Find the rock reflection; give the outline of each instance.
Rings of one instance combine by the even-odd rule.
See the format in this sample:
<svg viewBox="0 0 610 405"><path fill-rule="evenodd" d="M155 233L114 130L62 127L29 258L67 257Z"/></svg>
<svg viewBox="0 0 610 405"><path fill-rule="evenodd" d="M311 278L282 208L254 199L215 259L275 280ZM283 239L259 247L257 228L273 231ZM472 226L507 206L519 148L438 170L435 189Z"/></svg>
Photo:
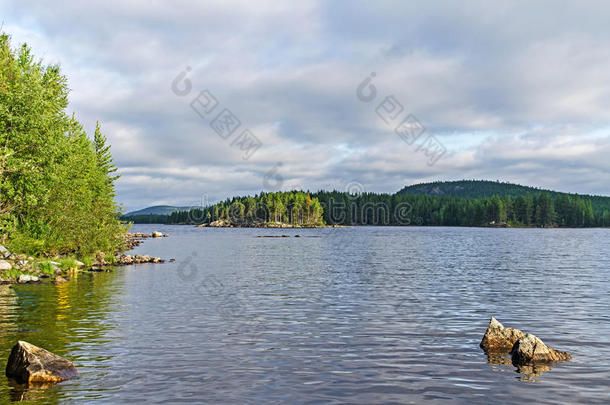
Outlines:
<svg viewBox="0 0 610 405"><path fill-rule="evenodd" d="M512 361L508 353L487 353L487 360L489 364L495 365L499 365L512 366Z"/></svg>
<svg viewBox="0 0 610 405"><path fill-rule="evenodd" d="M531 363L533 364L521 365L516 367L517 371L518 372L528 377L537 377L542 375L543 373L551 370L551 363Z"/></svg>
<svg viewBox="0 0 610 405"><path fill-rule="evenodd" d="M7 359L12 348L18 340L27 340L61 356L69 359L78 365L84 363L93 364L100 369L107 367L108 355L99 355L102 343L108 340L116 326L109 317L115 311L125 279L122 270L110 273L96 274L84 273L65 284L15 285L0 289L0 326L5 333L0 333L0 358ZM59 403L63 392L66 388L65 384L58 385L41 383L20 384L7 379L8 383L0 384L0 404L9 401L38 401L44 403Z"/></svg>
<svg viewBox="0 0 610 405"><path fill-rule="evenodd" d="M60 403L55 392L55 384L51 383L33 383L21 384L12 379L8 379L8 385L10 389L9 394L9 398L11 402L32 401L38 401L49 404Z"/></svg>
<svg viewBox="0 0 610 405"><path fill-rule="evenodd" d="M486 353L487 357L487 362L492 365L497 365L510 367L524 376L521 380L528 381L534 381L529 378L541 376L544 373L551 370L552 363L542 362L532 363L524 365L514 365L509 352L494 352L490 353ZM494 371L505 371L506 367L501 369L494 369Z"/></svg>

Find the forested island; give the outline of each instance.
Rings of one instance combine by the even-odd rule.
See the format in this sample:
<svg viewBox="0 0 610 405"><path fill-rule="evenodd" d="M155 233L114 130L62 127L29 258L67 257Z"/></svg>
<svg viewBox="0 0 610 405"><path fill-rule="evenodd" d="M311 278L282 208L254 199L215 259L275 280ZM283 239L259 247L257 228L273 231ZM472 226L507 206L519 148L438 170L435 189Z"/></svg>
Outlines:
<svg viewBox="0 0 610 405"><path fill-rule="evenodd" d="M83 258L96 252L113 252L121 248L125 240L126 226L121 223L119 208L115 202L114 182L117 178L109 146L98 123L93 136L89 136L74 115L67 112L69 90L66 77L62 75L58 66L46 66L37 60L26 45L13 49L8 35L0 37L0 242L11 250L22 254L52 256L60 254Z"/></svg>
<svg viewBox="0 0 610 405"><path fill-rule="evenodd" d="M610 227L610 197L593 196L563 193L500 182L465 180L466 181L428 183L406 187L394 194L383 194L371 193L353 194L337 191L319 191L314 193L298 191L263 193L253 196L232 198L206 207L199 207L188 210L178 210L168 215L127 215L122 219L140 223L192 224L217 224L229 226L262 226L283 223L298 226L341 225L414 225L459 226L572 227Z"/></svg>

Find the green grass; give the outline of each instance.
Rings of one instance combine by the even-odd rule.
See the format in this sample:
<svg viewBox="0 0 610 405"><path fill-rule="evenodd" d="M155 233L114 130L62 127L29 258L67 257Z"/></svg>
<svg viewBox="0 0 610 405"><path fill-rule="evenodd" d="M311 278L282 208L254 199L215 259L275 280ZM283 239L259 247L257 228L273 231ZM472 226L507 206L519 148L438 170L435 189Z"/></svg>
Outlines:
<svg viewBox="0 0 610 405"><path fill-rule="evenodd" d="M72 257L64 257L59 260L59 267L64 270L74 269L78 269L78 266L76 262L76 259Z"/></svg>
<svg viewBox="0 0 610 405"><path fill-rule="evenodd" d="M53 269L53 265L49 262L42 262L37 264L40 271L44 274L46 274L52 276L55 274L55 270Z"/></svg>
<svg viewBox="0 0 610 405"><path fill-rule="evenodd" d="M92 267L93 263L94 260L92 256L84 256L86 257L82 257L81 260L87 268L88 268Z"/></svg>
<svg viewBox="0 0 610 405"><path fill-rule="evenodd" d="M14 269L6 270L2 273L2 279L7 279L16 280L18 279L20 275L25 274L21 271L13 268Z"/></svg>

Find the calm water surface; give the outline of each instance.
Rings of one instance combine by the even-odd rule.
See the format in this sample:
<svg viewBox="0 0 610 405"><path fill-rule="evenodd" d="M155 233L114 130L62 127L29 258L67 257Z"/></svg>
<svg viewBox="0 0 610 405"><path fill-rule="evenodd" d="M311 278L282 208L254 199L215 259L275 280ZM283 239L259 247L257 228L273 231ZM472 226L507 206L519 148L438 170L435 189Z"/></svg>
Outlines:
<svg viewBox="0 0 610 405"><path fill-rule="evenodd" d="M169 232L170 238L148 240L134 252L176 259L175 263L135 265L100 274L81 274L77 279L62 285L0 286L0 357L4 365L13 344L20 338L74 360L82 377L44 389L15 386L4 377L0 387L0 403L25 399L37 403L361 403L419 403L423 401L461 403L515 402L562 403L609 403L610 395L610 230L357 227L344 229L281 230L241 229L197 229L192 227L140 225L133 230ZM549 345L571 352L575 359L526 376L510 365L490 364L478 345L492 314L505 324L539 335ZM298 234L301 238L256 238L257 234Z"/></svg>

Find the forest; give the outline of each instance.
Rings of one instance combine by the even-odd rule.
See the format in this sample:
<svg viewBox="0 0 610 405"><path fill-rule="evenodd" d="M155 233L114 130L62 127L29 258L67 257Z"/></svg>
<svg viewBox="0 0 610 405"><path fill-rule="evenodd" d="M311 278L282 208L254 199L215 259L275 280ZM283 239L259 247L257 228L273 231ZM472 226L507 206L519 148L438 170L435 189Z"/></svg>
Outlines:
<svg viewBox="0 0 610 405"><path fill-rule="evenodd" d="M273 221L300 224L352 225L418 225L451 226L596 227L610 226L610 215L609 198L552 192L529 188L510 188L521 191L506 195L494 195L487 197L458 197L444 194L438 195L439 184L429 189L437 191L412 193L403 191L393 194L362 193L357 194L335 191L320 191L313 193L298 191L261 194L253 197L239 197L206 207L201 207L188 211L175 212L171 215L145 215L123 218L138 223L195 224L208 223L221 219L226 220L237 226L248 226ZM485 193L489 186L482 182L481 194ZM469 194L477 195L475 190L471 189Z"/></svg>
<svg viewBox="0 0 610 405"><path fill-rule="evenodd" d="M255 196L237 197L206 207L197 208L189 211L175 212L165 218L163 223L176 224L207 224L218 220L227 221L233 226L261 226L271 223L283 223L301 226L316 226L324 224L322 206L317 198L313 197L307 193L296 191L287 192L261 193Z"/></svg>
<svg viewBox="0 0 610 405"><path fill-rule="evenodd" d="M91 138L73 114L67 113L69 88L67 80L58 66L46 65L36 59L27 45L12 49L9 36L2 34L0 41L0 242L19 252L34 254L89 254L96 251L113 251L121 246L125 229L119 219L119 209L116 204L114 183L117 178L109 146L98 124Z"/></svg>
<svg viewBox="0 0 610 405"><path fill-rule="evenodd" d="M584 198L561 194L554 196L549 193L543 192L516 197L495 195L491 197L473 198L411 194L385 194L365 193L358 195L351 195L340 192L317 192L314 196L318 198L324 208L324 221L329 224L354 225L425 225L448 226L496 226L585 227L610 226L610 211L606 210L595 212L591 200Z"/></svg>

